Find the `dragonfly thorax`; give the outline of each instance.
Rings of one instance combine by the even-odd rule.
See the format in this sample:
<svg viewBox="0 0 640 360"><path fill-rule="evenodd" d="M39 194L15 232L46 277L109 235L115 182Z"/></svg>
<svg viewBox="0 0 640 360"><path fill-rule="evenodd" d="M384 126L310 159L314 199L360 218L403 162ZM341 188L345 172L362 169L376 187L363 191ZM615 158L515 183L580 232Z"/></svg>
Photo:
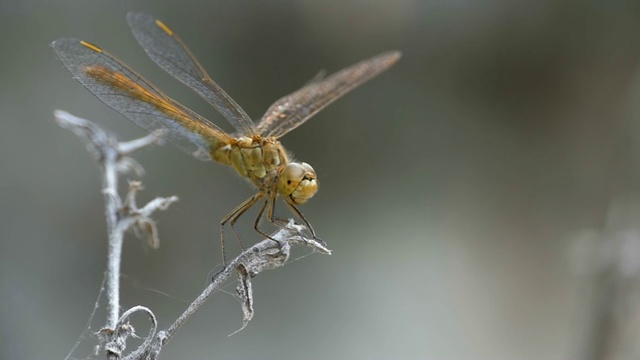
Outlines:
<svg viewBox="0 0 640 360"><path fill-rule="evenodd" d="M278 169L283 166L286 166L289 162L286 152L278 140L274 138L263 138L258 136L251 138L243 136L234 139L234 141L214 148L211 154L214 160L233 167L240 175L249 179L259 188L269 183L273 182L277 175Z"/></svg>

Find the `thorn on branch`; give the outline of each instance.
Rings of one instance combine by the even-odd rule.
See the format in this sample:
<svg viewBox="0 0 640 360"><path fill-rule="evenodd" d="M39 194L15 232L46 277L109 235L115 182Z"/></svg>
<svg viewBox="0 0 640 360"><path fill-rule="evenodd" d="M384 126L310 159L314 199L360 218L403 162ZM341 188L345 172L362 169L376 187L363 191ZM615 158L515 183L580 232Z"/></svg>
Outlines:
<svg viewBox="0 0 640 360"><path fill-rule="evenodd" d="M159 248L159 240L156 222L150 216L157 210L166 210L170 204L179 200L176 196L165 198L155 198L148 203L141 209L137 208L136 198L137 192L143 189L141 182L132 180L129 184L129 190L125 198L125 202L120 211L120 221L128 226L133 227L136 237L141 238L146 237L149 246L153 249Z"/></svg>
<svg viewBox="0 0 640 360"><path fill-rule="evenodd" d="M246 327L253 317L254 313L253 302L253 291L252 284L250 280L250 275L246 268L242 263L236 267L238 278L238 284L236 288L236 293L240 296L241 300L241 305L243 313L243 325L237 330L229 335L229 337L241 331Z"/></svg>

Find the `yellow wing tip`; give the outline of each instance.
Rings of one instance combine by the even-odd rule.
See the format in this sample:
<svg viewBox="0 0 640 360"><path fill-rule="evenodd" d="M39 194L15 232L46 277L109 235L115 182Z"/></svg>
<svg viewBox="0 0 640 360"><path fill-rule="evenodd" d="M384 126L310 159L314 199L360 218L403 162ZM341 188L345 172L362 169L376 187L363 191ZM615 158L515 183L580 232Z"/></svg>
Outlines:
<svg viewBox="0 0 640 360"><path fill-rule="evenodd" d="M398 61L402 56L402 52L397 50L394 50L387 52L387 57L388 55L389 62L394 63Z"/></svg>
<svg viewBox="0 0 640 360"><path fill-rule="evenodd" d="M80 44L96 52L101 53L104 51L99 47L95 45L85 41L80 41Z"/></svg>
<svg viewBox="0 0 640 360"><path fill-rule="evenodd" d="M155 19L155 24L167 34L167 35L172 36L173 36L173 32L168 26L158 19L156 21Z"/></svg>

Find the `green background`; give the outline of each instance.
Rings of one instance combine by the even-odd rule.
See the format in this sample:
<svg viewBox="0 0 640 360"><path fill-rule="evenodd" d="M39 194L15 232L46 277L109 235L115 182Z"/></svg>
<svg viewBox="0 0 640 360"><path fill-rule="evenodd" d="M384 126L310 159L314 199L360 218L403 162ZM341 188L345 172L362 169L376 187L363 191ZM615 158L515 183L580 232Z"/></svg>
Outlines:
<svg viewBox="0 0 640 360"><path fill-rule="evenodd" d="M241 326L242 313L232 284L212 298L163 351L163 359L560 359L638 355L634 344L638 302L634 296L640 251L637 228L640 175L637 143L639 87L640 7L635 1L284 1L5 1L0 4L0 359L63 359L84 330L99 290L105 266L105 228L99 171L76 136L54 124L52 111L59 108L92 120L126 140L146 134L100 102L69 76L48 45L58 37L73 37L90 41L112 52L169 94L229 131L224 119L194 94L154 65L130 35L125 18L127 11L144 11L162 19L187 43L214 79L256 120L274 100L298 88L322 69L332 72L386 50L401 50L404 57L390 70L340 100L282 139L286 148L317 170L321 191L301 209L335 253L331 257L313 254L255 278L255 318L243 332L227 337ZM199 162L169 145L147 149L135 155L147 170L140 202L159 196L179 195L181 201L157 216L161 247L154 252L132 235L127 237L123 259L122 306L150 306L165 328L202 289L220 264L218 220L254 191L223 165ZM72 357L88 358L96 341L87 334ZM248 243L257 240L251 228L253 216L245 216L239 227ZM104 323L104 311L99 310L90 329L97 332ZM145 334L144 318L133 322ZM239 251L231 242L229 254ZM289 216L282 205L278 214Z"/></svg>

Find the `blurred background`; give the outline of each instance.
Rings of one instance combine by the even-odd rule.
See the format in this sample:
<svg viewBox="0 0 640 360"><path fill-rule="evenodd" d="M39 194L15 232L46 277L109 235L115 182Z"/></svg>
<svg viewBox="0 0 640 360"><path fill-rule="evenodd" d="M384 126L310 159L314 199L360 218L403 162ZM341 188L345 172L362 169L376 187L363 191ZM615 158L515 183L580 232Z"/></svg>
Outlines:
<svg viewBox="0 0 640 360"><path fill-rule="evenodd" d="M101 103L72 78L48 46L57 37L75 37L90 41L115 54L173 97L230 131L229 124L200 98L154 65L132 38L125 20L127 11L143 11L163 19L187 43L215 80L254 118L259 118L273 101L301 86L323 68L332 72L386 50L401 50L404 57L390 70L340 100L282 139L284 144L299 159L313 165L319 176L320 192L301 209L335 253L330 257L298 250L299 259L278 270L262 274L254 280L256 314L246 330L228 338L243 323L234 283L215 295L160 354L166 359L639 359L637 336L640 326L640 125L640 4L636 1L451 1L447 0L349 1L41 1L0 1L0 130L0 359L63 359L79 339L71 358L105 358L90 354L97 342L87 326L105 270L106 239L100 172L80 140L54 123L52 111L59 108L94 121L126 141L146 134ZM122 306L147 305L157 314L161 328L166 328L204 287L221 263L218 235L220 218L255 191L228 168L196 160L169 145L144 150L134 156L146 169L140 204L156 196L178 195L181 201L157 216L161 245L155 252L131 234L126 240L123 259ZM253 242L252 216L245 216L239 226L247 242ZM89 327L99 331L105 320L101 306ZM147 331L143 319L134 322L142 335ZM239 249L230 241L231 255ZM290 216L281 205L279 215Z"/></svg>

